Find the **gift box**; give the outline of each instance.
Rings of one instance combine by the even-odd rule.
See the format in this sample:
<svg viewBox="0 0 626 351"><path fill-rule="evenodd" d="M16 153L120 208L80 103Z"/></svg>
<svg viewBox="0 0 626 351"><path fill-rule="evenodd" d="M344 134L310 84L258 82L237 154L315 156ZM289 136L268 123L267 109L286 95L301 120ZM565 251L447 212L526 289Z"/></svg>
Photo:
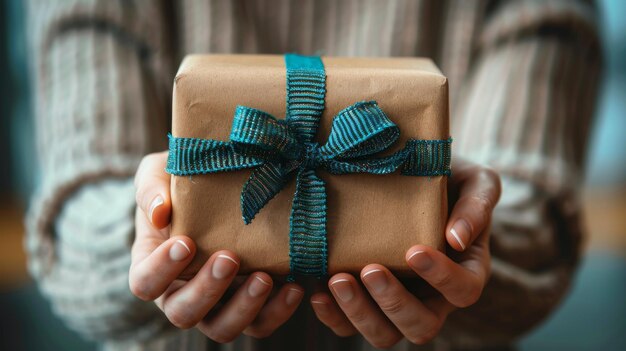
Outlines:
<svg viewBox="0 0 626 351"><path fill-rule="evenodd" d="M424 244L443 250L445 246L444 230L447 217L447 182L450 160L448 82L431 60L423 58L357 58L266 55L192 55L185 58L175 78L173 102L173 121L167 170L171 175L172 216L171 235L187 235L197 243L197 254L181 277L192 277L213 252L222 249L233 250L241 259L240 274L263 271L273 275L302 274L320 276L341 272L357 273L368 263L381 263L400 276L412 272L405 262L405 252L414 244Z"/></svg>

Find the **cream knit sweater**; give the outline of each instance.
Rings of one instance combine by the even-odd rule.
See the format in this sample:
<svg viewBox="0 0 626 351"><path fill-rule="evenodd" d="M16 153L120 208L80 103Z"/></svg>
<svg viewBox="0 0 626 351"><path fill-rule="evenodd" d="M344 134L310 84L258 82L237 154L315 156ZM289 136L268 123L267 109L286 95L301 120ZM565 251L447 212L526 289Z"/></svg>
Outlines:
<svg viewBox="0 0 626 351"><path fill-rule="evenodd" d="M576 191L581 182L587 138L593 112L601 60L593 7L585 1L368 0L238 1L205 0L155 1L88 0L30 1L29 26L37 91L37 139L41 179L27 218L30 270L60 317L73 329L111 349L158 350L261 350L342 350L370 348L360 336L338 339L316 320L306 301L292 319L273 336L259 342L243 336L229 345L216 345L194 330L176 331L154 305L134 298L128 288L127 277L134 231L133 213L135 204L132 177L143 154L166 149L173 75L185 53L287 53L369 56L430 56L450 79L454 157L464 157L496 168L503 176L503 196L495 212L492 231L493 275L477 305L452 313L439 338L426 348L465 347L505 344L529 330L553 310L567 290L580 253L581 229ZM403 340L394 350L418 348Z"/></svg>

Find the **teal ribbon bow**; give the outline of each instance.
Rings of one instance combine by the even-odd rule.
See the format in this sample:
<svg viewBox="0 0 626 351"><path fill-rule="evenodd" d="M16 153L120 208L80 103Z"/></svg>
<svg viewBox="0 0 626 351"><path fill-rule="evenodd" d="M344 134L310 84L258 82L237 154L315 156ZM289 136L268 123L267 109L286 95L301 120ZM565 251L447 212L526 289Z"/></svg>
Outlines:
<svg viewBox="0 0 626 351"><path fill-rule="evenodd" d="M287 70L287 114L284 120L250 107L237 106L235 113L229 142L205 139L169 137L169 152L166 171L173 175L186 176L252 168L252 172L241 193L241 207L244 223L249 224L255 216L295 175L296 185L290 220L290 280L297 274L321 277L327 275L326 204L325 182L316 175L316 169L322 168L332 174L364 173L377 174L388 174L400 169L403 175L420 176L450 175L450 140L408 140L404 148L389 156L376 158L371 156L387 149L396 142L400 134L399 128L389 119L375 101L358 102L344 109L334 117L327 142L321 146L314 139L325 102L325 71L320 57L286 54L285 59Z"/></svg>

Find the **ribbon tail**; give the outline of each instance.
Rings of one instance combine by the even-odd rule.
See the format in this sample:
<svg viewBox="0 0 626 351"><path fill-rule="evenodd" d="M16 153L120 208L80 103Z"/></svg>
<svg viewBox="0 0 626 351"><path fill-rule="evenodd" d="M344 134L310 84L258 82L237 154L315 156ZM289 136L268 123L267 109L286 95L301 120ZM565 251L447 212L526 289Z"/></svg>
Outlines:
<svg viewBox="0 0 626 351"><path fill-rule="evenodd" d="M195 138L185 138L173 137L170 133L169 138L169 151L166 169L167 173L178 176L183 176L214 173L224 171L232 171L255 167L261 165L264 161L259 158L247 156L240 154L235 151L230 143L221 141Z"/></svg>
<svg viewBox="0 0 626 351"><path fill-rule="evenodd" d="M408 141L405 148L406 154L402 169L402 174L409 176L438 176L442 175L451 176L451 150L452 138L438 140L418 140L412 139Z"/></svg>
<svg viewBox="0 0 626 351"><path fill-rule="evenodd" d="M244 185L241 195L241 207L243 219L245 224L249 224L258 212L277 194L278 194L288 181L289 171L284 169L279 163L266 163L252 171L251 175L248 180Z"/></svg>
<svg viewBox="0 0 626 351"><path fill-rule="evenodd" d="M290 222L290 254L291 281L294 274L309 275L320 277L327 275L327 249L326 226L326 213L327 209L326 202L325 183L317 176L313 170L301 169L297 175L296 190L293 201Z"/></svg>

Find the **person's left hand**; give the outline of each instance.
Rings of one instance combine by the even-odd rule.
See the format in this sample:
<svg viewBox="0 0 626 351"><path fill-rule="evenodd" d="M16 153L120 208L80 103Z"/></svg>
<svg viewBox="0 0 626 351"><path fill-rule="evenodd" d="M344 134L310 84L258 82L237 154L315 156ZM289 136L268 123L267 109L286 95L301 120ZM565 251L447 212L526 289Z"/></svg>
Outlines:
<svg viewBox="0 0 626 351"><path fill-rule="evenodd" d="M449 185L451 197L455 202L448 221L446 232L446 241L455 251L449 257L433 248L421 245L412 246L406 253L406 262L419 276L439 292L437 296L420 300L408 289L386 268L379 264L370 264L362 269L360 276L364 289L352 275L345 273L336 274L329 279L328 286L332 294L320 292L311 296L311 304L319 320L340 336L348 336L360 332L374 347L385 348L393 346L404 337L414 344L424 344L436 336L450 312L457 308L470 306L478 300L490 274L489 227L492 212L501 192L499 177L493 170L463 161L453 163L454 172Z"/></svg>

